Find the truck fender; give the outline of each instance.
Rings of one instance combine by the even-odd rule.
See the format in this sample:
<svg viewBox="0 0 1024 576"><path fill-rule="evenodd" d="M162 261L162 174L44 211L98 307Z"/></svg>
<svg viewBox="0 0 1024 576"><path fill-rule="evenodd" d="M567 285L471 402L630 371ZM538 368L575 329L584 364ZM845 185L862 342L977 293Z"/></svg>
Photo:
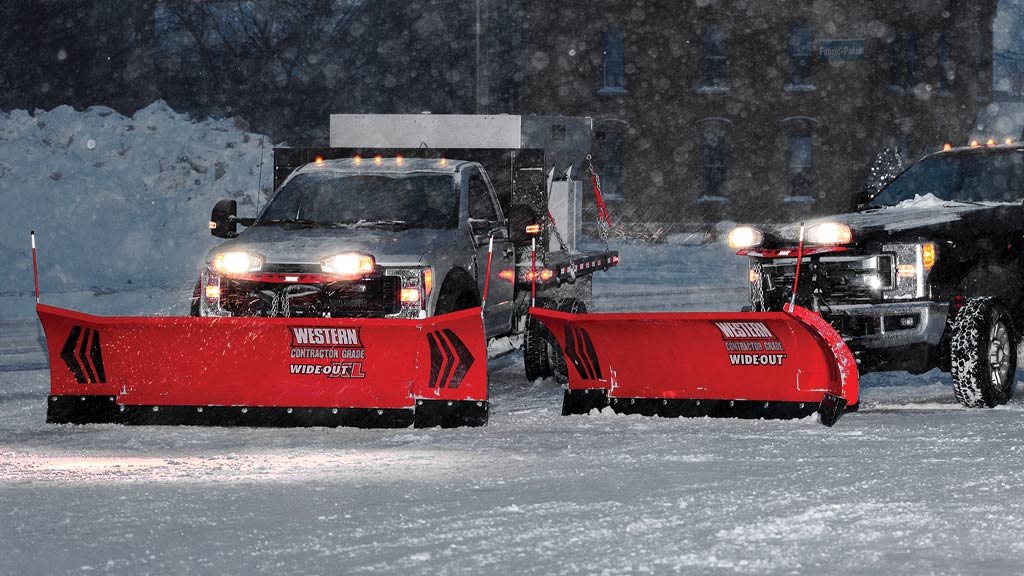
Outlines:
<svg viewBox="0 0 1024 576"><path fill-rule="evenodd" d="M1015 326L1021 326L1024 319L1024 286L1016 274L1007 268L990 263L977 265L962 277L949 297L949 310L938 350L937 362L940 369L946 372L950 371L950 341L957 311L971 298L982 296L991 296L1004 304L1010 310Z"/></svg>
<svg viewBox="0 0 1024 576"><path fill-rule="evenodd" d="M435 315L447 313L469 308L480 305L481 301L476 281L464 268L453 268L447 274L441 285L435 310Z"/></svg>
<svg viewBox="0 0 1024 576"><path fill-rule="evenodd" d="M992 296L1002 301L1011 311L1014 321L1019 325L1019 321L1024 310L1024 286L1016 273L1004 267L991 264L984 264L974 268L958 283L954 298L958 295L965 301L970 298L980 296Z"/></svg>

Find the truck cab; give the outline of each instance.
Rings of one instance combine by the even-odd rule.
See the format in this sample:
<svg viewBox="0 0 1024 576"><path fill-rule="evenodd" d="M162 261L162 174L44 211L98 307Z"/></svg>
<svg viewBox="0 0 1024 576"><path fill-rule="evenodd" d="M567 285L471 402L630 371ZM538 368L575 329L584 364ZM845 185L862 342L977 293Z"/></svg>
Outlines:
<svg viewBox="0 0 1024 576"><path fill-rule="evenodd" d="M860 372L901 370L918 373L936 368L952 372L955 395L966 406L990 406L1005 403L1012 393L1018 346L1024 317L1024 146L1010 144L982 146L976 141L971 146L945 149L922 158L877 192L861 198L856 211L780 226L735 228L729 242L748 258L751 305L754 310L778 310L791 301L820 312L842 335L857 358ZM798 254L802 256L799 282L795 282Z"/></svg>
<svg viewBox="0 0 1024 576"><path fill-rule="evenodd" d="M357 155L345 158L317 159L289 173L256 219L238 219L233 201L219 202L211 219L211 233L228 240L209 252L192 312L205 316L376 317L381 318L419 318L479 306L487 283L489 297L483 314L489 337L511 331L514 303L514 249L508 223L487 171L477 162L446 158L364 157ZM485 278L489 248L494 251L490 279ZM236 224L248 226L239 234Z"/></svg>

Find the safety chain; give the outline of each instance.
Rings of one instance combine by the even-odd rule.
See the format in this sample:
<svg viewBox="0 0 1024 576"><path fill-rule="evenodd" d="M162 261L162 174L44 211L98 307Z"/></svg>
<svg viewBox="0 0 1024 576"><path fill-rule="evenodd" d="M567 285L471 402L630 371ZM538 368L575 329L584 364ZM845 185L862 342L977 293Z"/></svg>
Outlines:
<svg viewBox="0 0 1024 576"><path fill-rule="evenodd" d="M600 177L595 170L591 154L587 154L586 159L595 197L598 213L598 229L600 238L607 246L611 225L611 219L601 191Z"/></svg>
<svg viewBox="0 0 1024 576"><path fill-rule="evenodd" d="M271 317L276 317L280 316L287 317L291 317L289 292L291 291L291 287L287 287L282 290L274 292L270 313L269 311L268 316Z"/></svg>

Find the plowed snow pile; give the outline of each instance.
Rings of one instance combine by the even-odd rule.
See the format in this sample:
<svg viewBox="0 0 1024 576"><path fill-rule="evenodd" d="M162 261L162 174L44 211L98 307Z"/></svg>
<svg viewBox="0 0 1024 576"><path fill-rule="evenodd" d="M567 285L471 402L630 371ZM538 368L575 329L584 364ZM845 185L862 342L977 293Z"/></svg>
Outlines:
<svg viewBox="0 0 1024 576"><path fill-rule="evenodd" d="M41 286L50 293L83 291L106 292L145 287L180 287L194 281L206 251L217 242L207 229L211 207L218 199L237 199L241 215L254 215L263 155L262 188L269 191L272 179L272 142L240 129L234 119L195 121L157 101L128 118L106 107L92 107L80 112L65 105L52 110L0 112L0 258L5 264L0 275L0 294L29 293L32 289L29 231L34 229L38 235Z"/></svg>

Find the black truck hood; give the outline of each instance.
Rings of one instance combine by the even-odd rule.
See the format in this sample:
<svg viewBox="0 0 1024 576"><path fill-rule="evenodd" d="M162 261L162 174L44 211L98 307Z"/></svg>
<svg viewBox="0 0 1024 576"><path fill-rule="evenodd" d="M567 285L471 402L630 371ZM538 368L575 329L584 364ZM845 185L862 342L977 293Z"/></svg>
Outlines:
<svg viewBox="0 0 1024 576"><path fill-rule="evenodd" d="M908 238L938 238L968 234L983 234L995 227L1005 225L1024 226L1024 212L1020 203L997 203L969 204L937 201L933 202L869 209L858 212L839 214L809 220L804 223L807 228L825 222L837 222L849 226L852 232L854 244ZM769 232L766 242L768 247L793 246L799 239L800 223L789 223Z"/></svg>

